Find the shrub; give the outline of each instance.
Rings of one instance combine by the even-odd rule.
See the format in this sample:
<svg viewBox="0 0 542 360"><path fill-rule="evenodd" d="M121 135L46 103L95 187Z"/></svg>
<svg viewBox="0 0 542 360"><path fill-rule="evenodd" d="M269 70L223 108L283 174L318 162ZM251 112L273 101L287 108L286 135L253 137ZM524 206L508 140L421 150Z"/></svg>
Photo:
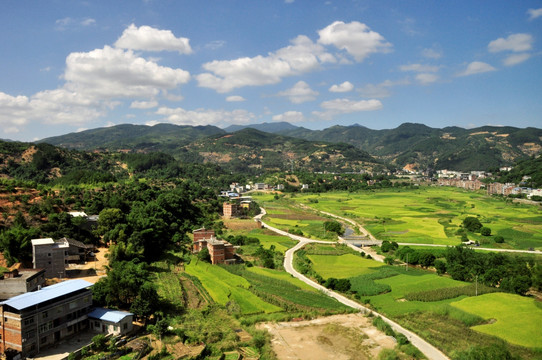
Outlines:
<svg viewBox="0 0 542 360"><path fill-rule="evenodd" d="M494 239L495 243L504 243L504 238L501 236L496 236Z"/></svg>
<svg viewBox="0 0 542 360"><path fill-rule="evenodd" d="M488 227L482 227L480 230L481 235L486 236L490 236L491 234L491 229Z"/></svg>
<svg viewBox="0 0 542 360"><path fill-rule="evenodd" d="M463 224L464 228L472 232L479 232L482 227L482 225L478 218L470 216L464 219Z"/></svg>

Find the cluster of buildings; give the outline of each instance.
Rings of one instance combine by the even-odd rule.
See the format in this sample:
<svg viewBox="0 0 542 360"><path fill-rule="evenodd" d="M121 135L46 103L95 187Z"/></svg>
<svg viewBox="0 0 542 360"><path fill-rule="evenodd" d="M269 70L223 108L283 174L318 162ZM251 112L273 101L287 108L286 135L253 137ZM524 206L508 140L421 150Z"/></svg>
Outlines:
<svg viewBox="0 0 542 360"><path fill-rule="evenodd" d="M6 359L22 359L35 356L43 350L52 347L66 338L85 332L119 335L125 335L133 331L133 314L128 312L92 307L92 283L80 279L70 280L12 297L0 303L0 310L2 315L0 321L0 353Z"/></svg>
<svg viewBox="0 0 542 360"><path fill-rule="evenodd" d="M232 244L224 240L220 240L216 238L215 231L202 228L193 231L193 252L197 253L206 248L208 250L212 264L234 264L237 260L235 250Z"/></svg>
<svg viewBox="0 0 542 360"><path fill-rule="evenodd" d="M89 258L94 257L94 253L95 249L94 245L89 244L85 244L79 241L72 239L64 238L55 241L52 238L36 239L31 240L33 257L33 269L44 269L46 277L51 278L55 277L62 278L66 277L66 267L71 263L78 263L86 261Z"/></svg>
<svg viewBox="0 0 542 360"><path fill-rule="evenodd" d="M501 183L495 182L491 183L487 183L480 181L489 175L491 175L481 171L474 171L467 173L445 170L437 170L438 178L438 184L442 186L452 186L462 188L468 190L474 190L487 189L487 193L490 195L501 195L505 196L514 195L525 195L529 200L534 196L542 196L542 189L535 189L527 187L520 187L513 183ZM510 171L511 167L502 167L500 171ZM525 182L529 180L527 177L521 180Z"/></svg>

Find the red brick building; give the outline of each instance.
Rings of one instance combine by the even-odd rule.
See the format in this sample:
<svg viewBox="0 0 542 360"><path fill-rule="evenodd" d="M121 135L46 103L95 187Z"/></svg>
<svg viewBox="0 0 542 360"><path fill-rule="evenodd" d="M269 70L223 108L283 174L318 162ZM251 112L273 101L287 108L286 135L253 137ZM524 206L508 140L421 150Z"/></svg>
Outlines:
<svg viewBox="0 0 542 360"><path fill-rule="evenodd" d="M207 230L203 229L194 230L193 252L197 253L205 248L207 248L209 252L212 264L233 263L236 261L235 256L235 249L233 245L223 240L216 239L214 230Z"/></svg>
<svg viewBox="0 0 542 360"><path fill-rule="evenodd" d="M237 203L224 202L223 205L223 214L225 219L229 219L238 216L240 213L240 205Z"/></svg>

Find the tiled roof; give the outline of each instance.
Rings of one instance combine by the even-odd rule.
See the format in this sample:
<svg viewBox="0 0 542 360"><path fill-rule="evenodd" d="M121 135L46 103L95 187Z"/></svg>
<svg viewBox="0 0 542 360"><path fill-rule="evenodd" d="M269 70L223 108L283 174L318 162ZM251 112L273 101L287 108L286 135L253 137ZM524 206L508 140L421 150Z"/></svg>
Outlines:
<svg viewBox="0 0 542 360"><path fill-rule="evenodd" d="M74 280L69 280L53 285L45 287L40 290L19 295L9 299L0 303L0 305L8 305L18 310L21 310L62 296L71 293L87 288L91 287L93 284L87 281L79 279Z"/></svg>

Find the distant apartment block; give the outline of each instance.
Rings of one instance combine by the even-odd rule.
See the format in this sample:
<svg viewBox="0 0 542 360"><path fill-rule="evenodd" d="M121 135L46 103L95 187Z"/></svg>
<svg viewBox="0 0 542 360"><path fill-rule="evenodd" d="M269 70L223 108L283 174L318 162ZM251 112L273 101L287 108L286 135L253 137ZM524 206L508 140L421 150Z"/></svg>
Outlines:
<svg viewBox="0 0 542 360"><path fill-rule="evenodd" d="M68 260L67 260L69 248L69 244L67 240L63 239L56 241L50 238L44 239L31 239L33 255L33 269L45 269L45 277L50 278L57 277L62 278L66 276L66 272L65 268L67 264Z"/></svg>
<svg viewBox="0 0 542 360"><path fill-rule="evenodd" d="M230 202L224 202L223 205L223 215L225 219L228 219L236 217L240 215L240 211L241 207L238 203Z"/></svg>

